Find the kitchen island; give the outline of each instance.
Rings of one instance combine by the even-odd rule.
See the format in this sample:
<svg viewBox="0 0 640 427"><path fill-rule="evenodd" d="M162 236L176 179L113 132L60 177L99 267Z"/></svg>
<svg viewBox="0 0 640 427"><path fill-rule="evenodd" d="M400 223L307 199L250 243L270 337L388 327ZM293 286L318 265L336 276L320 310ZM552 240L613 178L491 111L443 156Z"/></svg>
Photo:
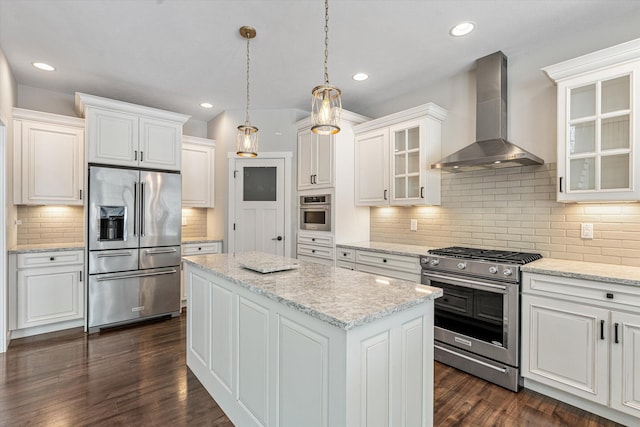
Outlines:
<svg viewBox="0 0 640 427"><path fill-rule="evenodd" d="M187 320L187 365L236 426L431 426L433 417L433 300L443 294L440 289L408 282L260 253L240 253L185 257L185 275L188 287ZM264 271L287 267L291 270L262 274L241 265Z"/></svg>

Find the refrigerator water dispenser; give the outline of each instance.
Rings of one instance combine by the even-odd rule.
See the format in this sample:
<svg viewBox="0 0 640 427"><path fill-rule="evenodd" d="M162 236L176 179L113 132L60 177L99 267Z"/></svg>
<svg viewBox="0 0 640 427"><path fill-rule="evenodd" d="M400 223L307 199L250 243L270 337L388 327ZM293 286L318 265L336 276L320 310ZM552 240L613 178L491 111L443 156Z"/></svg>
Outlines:
<svg viewBox="0 0 640 427"><path fill-rule="evenodd" d="M124 240L124 236L126 207L122 206L99 206L99 241L120 241Z"/></svg>

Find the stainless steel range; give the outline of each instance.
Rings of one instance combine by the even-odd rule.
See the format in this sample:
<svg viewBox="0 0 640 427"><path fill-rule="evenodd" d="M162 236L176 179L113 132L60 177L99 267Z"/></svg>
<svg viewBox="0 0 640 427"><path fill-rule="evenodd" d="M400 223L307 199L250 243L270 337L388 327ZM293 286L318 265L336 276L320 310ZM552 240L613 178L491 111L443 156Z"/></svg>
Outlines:
<svg viewBox="0 0 640 427"><path fill-rule="evenodd" d="M520 302L521 265L542 258L539 254L458 247L429 250L429 255L421 257L422 273L422 284L443 288L443 296L435 300L435 359L511 390L518 391L520 384L519 364Z"/></svg>

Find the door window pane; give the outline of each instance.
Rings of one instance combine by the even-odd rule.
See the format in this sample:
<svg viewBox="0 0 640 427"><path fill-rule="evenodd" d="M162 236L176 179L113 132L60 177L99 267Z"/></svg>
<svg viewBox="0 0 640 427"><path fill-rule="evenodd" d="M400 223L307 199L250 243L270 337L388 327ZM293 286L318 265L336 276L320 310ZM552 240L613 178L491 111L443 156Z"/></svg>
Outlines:
<svg viewBox="0 0 640 427"><path fill-rule="evenodd" d="M602 181L601 186L602 189L629 189L629 155L625 154L623 155L602 156L601 161L601 177Z"/></svg>
<svg viewBox="0 0 640 427"><path fill-rule="evenodd" d="M571 89L570 96L570 119L576 119L595 115L596 100L596 87L595 83L590 85Z"/></svg>
<svg viewBox="0 0 640 427"><path fill-rule="evenodd" d="M570 190L574 191L577 190L591 190L595 189L595 157L589 157L591 158L579 159L574 159L570 161Z"/></svg>
<svg viewBox="0 0 640 427"><path fill-rule="evenodd" d="M624 148L629 148L630 142L630 120L629 115L623 115L625 116L613 117L601 120L601 142L602 150L606 150Z"/></svg>
<svg viewBox="0 0 640 427"><path fill-rule="evenodd" d="M616 111L630 109L630 76L627 75L617 78L601 82L601 112L606 113Z"/></svg>
<svg viewBox="0 0 640 427"><path fill-rule="evenodd" d="M277 177L276 179L277 167L244 167L243 186L243 201L276 201Z"/></svg>
<svg viewBox="0 0 640 427"><path fill-rule="evenodd" d="M569 152L572 154L586 153L595 152L595 121L590 121L588 122L570 125L569 134Z"/></svg>

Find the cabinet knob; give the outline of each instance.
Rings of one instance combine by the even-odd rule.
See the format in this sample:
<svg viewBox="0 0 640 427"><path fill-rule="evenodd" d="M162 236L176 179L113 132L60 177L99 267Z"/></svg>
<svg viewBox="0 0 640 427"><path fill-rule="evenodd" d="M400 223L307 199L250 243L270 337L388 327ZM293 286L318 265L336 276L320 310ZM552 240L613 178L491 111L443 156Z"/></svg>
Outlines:
<svg viewBox="0 0 640 427"><path fill-rule="evenodd" d="M313 253L317 252L315 250L311 250L312 254Z"/></svg>
<svg viewBox="0 0 640 427"><path fill-rule="evenodd" d="M608 299L612 299L614 298L614 294L612 293L606 293L606 298Z"/></svg>
<svg viewBox="0 0 640 427"><path fill-rule="evenodd" d="M387 262L387 259L384 259L382 260L384 264L385 263Z"/></svg>
<svg viewBox="0 0 640 427"><path fill-rule="evenodd" d="M54 261L55 259L55 257L50 257L50 261Z"/></svg>
<svg viewBox="0 0 640 427"><path fill-rule="evenodd" d="M201 250L203 249L200 247L198 247L199 252Z"/></svg>
<svg viewBox="0 0 640 427"><path fill-rule="evenodd" d="M311 240L312 242L316 242L314 241L317 239L313 238Z"/></svg>

